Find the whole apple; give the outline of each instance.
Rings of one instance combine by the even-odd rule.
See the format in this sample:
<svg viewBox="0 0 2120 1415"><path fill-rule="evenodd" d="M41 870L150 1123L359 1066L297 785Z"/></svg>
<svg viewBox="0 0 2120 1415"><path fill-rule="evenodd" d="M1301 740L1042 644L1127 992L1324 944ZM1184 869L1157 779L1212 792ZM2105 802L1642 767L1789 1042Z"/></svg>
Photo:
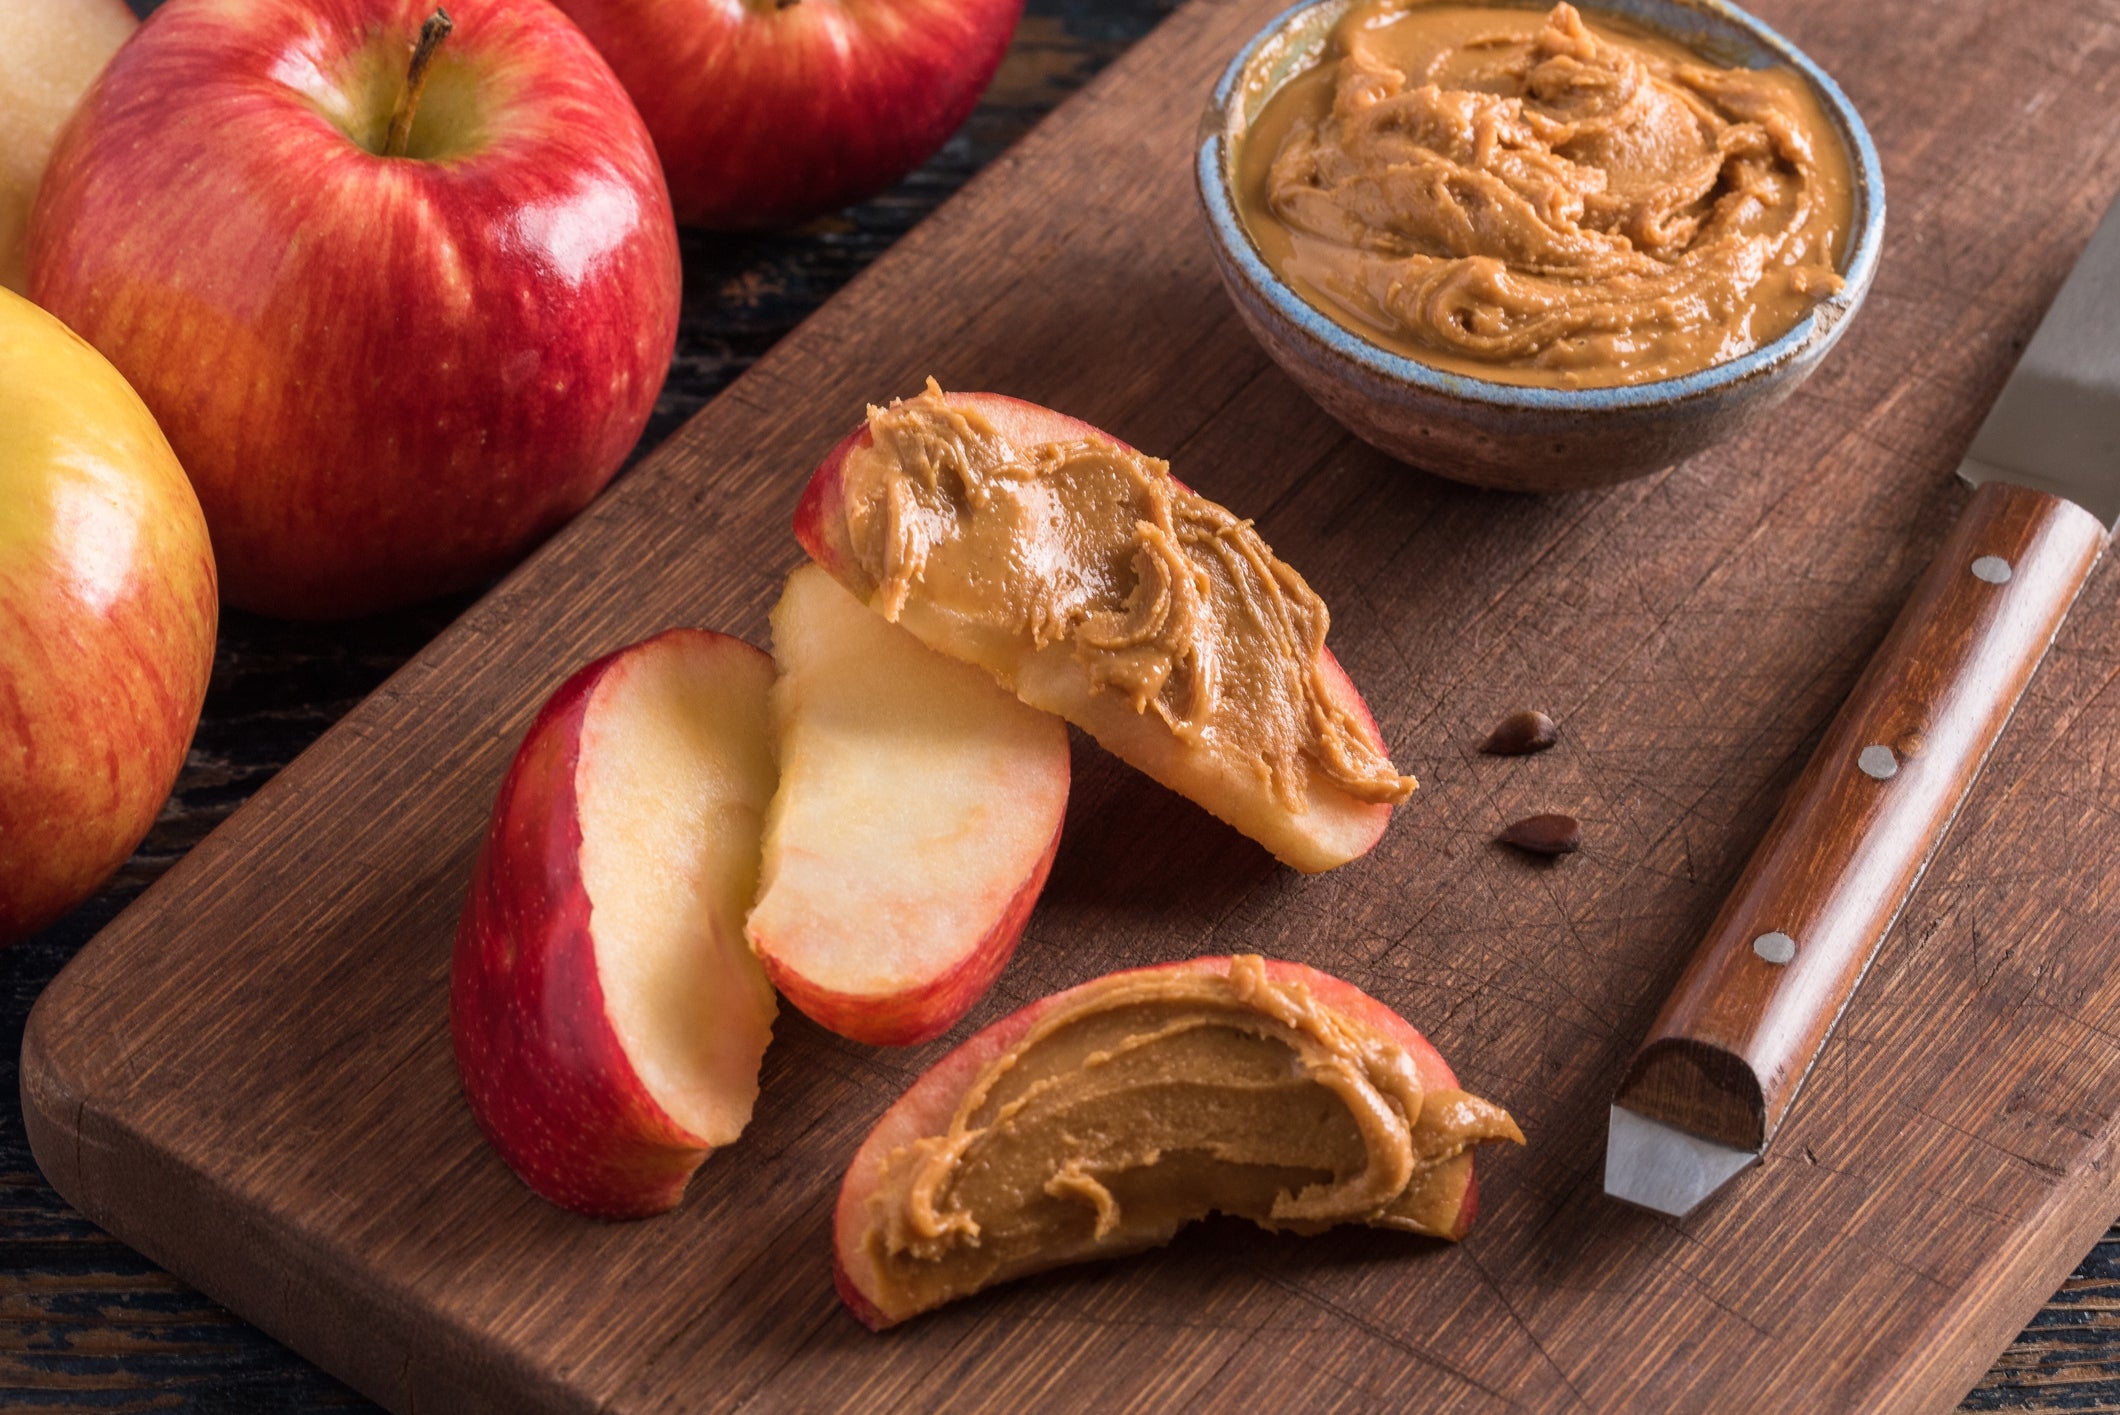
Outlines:
<svg viewBox="0 0 2120 1415"><path fill-rule="evenodd" d="M111 359L153 411L199 490L231 605L289 617L333 618L381 610L479 582L504 568L584 506L619 468L650 414L674 345L680 270L668 197L649 137L617 81L580 32L543 0L452 0L443 20L430 0L169 0L102 73L60 138L31 218L29 291Z"/></svg>
<svg viewBox="0 0 2120 1415"><path fill-rule="evenodd" d="M1021 13L1023 0L557 0L603 52L638 106L660 152L679 222L713 230L751 229L792 223L861 199L889 186L935 152L969 115L998 68Z"/></svg>
<svg viewBox="0 0 2120 1415"><path fill-rule="evenodd" d="M140 399L111 365L49 314L0 289L0 679L0 943L13 942L51 922L92 892L138 846L167 796L193 737L211 668L217 616L215 569L204 519L183 470Z"/></svg>
<svg viewBox="0 0 2120 1415"><path fill-rule="evenodd" d="M0 285L19 293L25 289L23 248L28 217L39 182L58 133L93 78L136 27L136 21L122 0L8 0L0 6Z"/></svg>

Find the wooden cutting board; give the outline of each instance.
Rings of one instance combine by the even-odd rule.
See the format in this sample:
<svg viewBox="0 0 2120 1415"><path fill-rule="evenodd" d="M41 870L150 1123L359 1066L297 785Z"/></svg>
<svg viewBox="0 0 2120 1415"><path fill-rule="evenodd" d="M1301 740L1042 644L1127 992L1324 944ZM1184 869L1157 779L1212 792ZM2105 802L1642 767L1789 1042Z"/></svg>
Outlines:
<svg viewBox="0 0 2120 1415"><path fill-rule="evenodd" d="M1620 1068L1793 775L1964 498L1950 471L2120 177L2120 19L2109 2L1895 7L1773 0L1766 15L1835 72L1874 126L1892 198L1883 274L1846 341L1765 433L1606 493L1537 499L1472 492L1396 466L1348 439L1271 367L1241 329L1214 278L1187 177L1191 135L1213 73L1282 0L1195 0L842 294L289 769L88 947L41 999L24 1046L24 1110L45 1175L91 1219L398 1411L1023 1408L1907 1410L1949 1407L2120 1209L2120 569L2094 579L1762 1169L1682 1224L1617 1207L1599 1192L1606 1103ZM1423 791L1366 861L1308 880L1084 743L1061 857L1013 967L952 1039L906 1052L863 1048L784 1015L751 1131L705 1166L680 1212L633 1225L584 1222L532 1198L483 1145L458 1094L444 1020L451 930L496 782L538 701L579 662L675 621L765 638L765 612L797 554L786 526L806 473L870 400L912 391L928 375L1050 403L1172 460L1181 476L1248 515L1334 606L1333 643ZM1460 1248L1360 1230L1305 1241L1211 1223L1159 1254L1026 1282L875 1337L840 1311L830 1284L827 1215L841 1169L875 1116L951 1040L1034 997L1117 966L1251 949L1325 966L1395 1004L1524 1124L1530 1148L1484 1160L1482 1223ZM1544 866L1489 843L1504 822L1546 808L1583 817L1585 852ZM1561 748L1513 762L1472 750L1498 716L1526 705L1561 720Z"/></svg>

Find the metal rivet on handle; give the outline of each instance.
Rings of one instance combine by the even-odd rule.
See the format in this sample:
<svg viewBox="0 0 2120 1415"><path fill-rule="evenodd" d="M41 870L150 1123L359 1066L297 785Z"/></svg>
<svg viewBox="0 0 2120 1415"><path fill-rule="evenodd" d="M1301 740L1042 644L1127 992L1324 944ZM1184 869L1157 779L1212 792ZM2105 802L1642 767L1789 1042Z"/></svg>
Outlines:
<svg viewBox="0 0 2120 1415"><path fill-rule="evenodd" d="M1892 778L1900 768L1897 757L1889 747L1882 745L1871 745L1863 749L1858 757L1858 766L1867 775L1880 781Z"/></svg>
<svg viewBox="0 0 2120 1415"><path fill-rule="evenodd" d="M1976 558L1970 566L1971 573L1978 579L1990 584L2001 585L2010 581L2013 573L2011 564L2001 557L1989 555Z"/></svg>
<svg viewBox="0 0 2120 1415"><path fill-rule="evenodd" d="M1795 940L1786 932L1774 931L1760 935L1753 942L1753 951L1769 964L1784 965L1791 961L1795 955L1797 947Z"/></svg>

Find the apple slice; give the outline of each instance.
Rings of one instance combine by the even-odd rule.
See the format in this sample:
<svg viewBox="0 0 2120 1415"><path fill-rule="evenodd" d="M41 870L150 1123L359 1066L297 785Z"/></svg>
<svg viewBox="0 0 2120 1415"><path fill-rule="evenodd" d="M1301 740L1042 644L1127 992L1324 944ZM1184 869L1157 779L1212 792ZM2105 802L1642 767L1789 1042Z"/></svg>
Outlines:
<svg viewBox="0 0 2120 1415"><path fill-rule="evenodd" d="M774 667L759 649L721 634L674 628L582 668L552 696L531 727L502 785L457 934L451 977L451 1027L464 1091L482 1131L525 1183L556 1205L603 1218L637 1217L673 1208L706 1153L737 1138L750 1117L776 1002L741 928L757 882L761 825L775 786L767 703Z"/></svg>
<svg viewBox="0 0 2120 1415"><path fill-rule="evenodd" d="M937 653L863 606L817 565L795 570L772 616L773 650L780 672L772 700L780 785L767 820L759 897L746 929L770 979L788 1000L824 1026L857 1041L895 1046L923 1041L945 1032L988 989L1013 951L1056 853L1071 776L1065 724L1014 699L980 670Z"/></svg>
<svg viewBox="0 0 2120 1415"><path fill-rule="evenodd" d="M864 602L900 623L933 649L981 666L1028 704L1065 717L1118 757L1201 805L1302 872L1321 872L1362 856L1375 844L1414 782L1393 771L1372 714L1319 635L1312 660L1277 674L1244 662L1244 649L1223 631L1248 609L1241 602L1205 616L1213 628L1192 677L1241 679L1224 699L1269 702L1285 723L1329 725L1336 738L1329 750L1310 743L1282 781L1260 758L1226 746L1243 738L1226 716L1184 723L1162 703L1180 675L1167 662L1144 671L1126 660L1127 648L1089 657L1077 650L1085 616L1130 620L1147 600L1140 566L1144 547L1080 543L1076 528L1090 518L1064 503L1078 493L1044 472L1021 473L1043 451L1087 447L1139 458L1133 449L1084 422L1030 403L990 393L944 393L932 383L921 397L870 411L870 420L843 439L813 475L795 513L795 536L814 559ZM934 506L917 509L928 543L910 557L918 567L895 588L885 586L857 548L850 518L863 510L847 487L850 461L873 454L876 420L918 409L943 425L947 462L964 448L1002 449L1015 468L987 475L976 495L953 491L940 470L922 467ZM1061 612L1007 608L991 616L966 599L997 578L959 546L978 519L1019 528L1017 544L991 555L1015 580L992 593L1063 605ZM1315 599L1300 578L1272 558L1250 530L1152 465L1139 482L1160 481L1224 524L1231 540L1247 536L1261 599ZM952 555L953 600L931 589L929 570ZM1193 577L1203 583L1221 573L1205 554L1193 557ZM1335 775L1328 758L1336 755L1359 769ZM1080 490L1086 498L1113 495L1108 483Z"/></svg>
<svg viewBox="0 0 2120 1415"><path fill-rule="evenodd" d="M1033 1003L976 1034L923 1074L881 1118L848 1166L834 1213L835 1281L844 1303L875 1330L985 1287L1056 1266L1127 1253L1167 1242L1183 1224L1218 1211L1305 1234L1350 1221L1455 1240L1468 1231L1477 1205L1472 1150L1485 1141L1523 1141L1507 1113L1460 1090L1448 1064L1404 1018L1347 983L1298 963L1214 956L1107 975Z"/></svg>

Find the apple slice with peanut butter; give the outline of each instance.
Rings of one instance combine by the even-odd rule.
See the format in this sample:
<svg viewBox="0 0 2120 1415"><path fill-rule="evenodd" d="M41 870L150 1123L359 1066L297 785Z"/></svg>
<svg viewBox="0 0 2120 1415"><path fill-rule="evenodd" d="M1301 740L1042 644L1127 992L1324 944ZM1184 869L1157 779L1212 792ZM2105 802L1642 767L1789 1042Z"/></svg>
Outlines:
<svg viewBox="0 0 2120 1415"><path fill-rule="evenodd" d="M1182 1225L1217 1211L1303 1234L1350 1222L1456 1240L1471 1226L1475 1207L1473 1151L1480 1143L1524 1138L1503 1109L1463 1092L1446 1062L1412 1025L1347 982L1298 964L1243 956L1199 959L1107 975L1034 1003L976 1034L924 1074L879 1121L846 1171L835 1213L836 1281L843 1300L862 1322L877 1330L997 1283L1069 1263L1123 1254L1166 1243Z"/></svg>
<svg viewBox="0 0 2120 1415"><path fill-rule="evenodd" d="M996 394L946 394L931 380L919 396L869 408L865 424L843 440L813 476L795 516L795 534L810 554L863 601L937 650L983 667L1026 702L1075 723L1116 755L1206 808L1301 871L1325 871L1368 852L1416 783L1393 767L1369 710L1325 644L1330 615L1302 576L1276 557L1249 522L1188 489L1165 464L1069 416Z"/></svg>

